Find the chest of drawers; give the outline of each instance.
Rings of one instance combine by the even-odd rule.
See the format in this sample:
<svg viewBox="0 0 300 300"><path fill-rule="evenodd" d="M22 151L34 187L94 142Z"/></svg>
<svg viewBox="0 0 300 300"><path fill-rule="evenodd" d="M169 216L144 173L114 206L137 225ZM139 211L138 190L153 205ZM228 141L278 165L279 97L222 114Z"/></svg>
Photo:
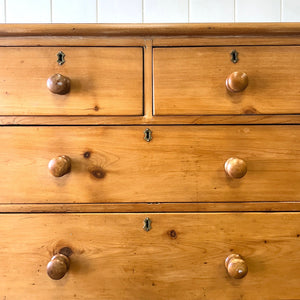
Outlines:
<svg viewBox="0 0 300 300"><path fill-rule="evenodd" d="M289 299L300 299L299 279L300 275L300 88L299 84L300 28L298 24L178 24L167 25L0 25L0 73L1 145L0 160L1 182L0 205L1 263L0 298L5 299Z"/></svg>

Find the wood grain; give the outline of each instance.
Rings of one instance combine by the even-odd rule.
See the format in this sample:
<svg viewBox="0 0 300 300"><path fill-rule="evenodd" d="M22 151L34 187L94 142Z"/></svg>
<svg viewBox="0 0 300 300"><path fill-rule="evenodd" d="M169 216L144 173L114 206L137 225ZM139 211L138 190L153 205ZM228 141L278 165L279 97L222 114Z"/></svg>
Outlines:
<svg viewBox="0 0 300 300"><path fill-rule="evenodd" d="M0 154L1 190L0 203L94 203L147 202L211 202L300 201L299 181L300 177L300 161L299 126L277 126L151 126L153 140L149 143L144 140L144 131L146 127L141 126L69 127L0 127L2 152ZM49 159L60 155L68 155L72 162L71 173L59 178L53 177L48 170ZM227 176L224 169L225 161L231 157L238 157L247 163L248 172L242 179L232 179Z"/></svg>
<svg viewBox="0 0 300 300"><path fill-rule="evenodd" d="M258 124L300 124L300 114L292 114L290 115L239 115L205 116L201 115L195 116L153 116L149 115L132 117L134 116L88 116L90 117L82 116L70 116L66 117L62 116L0 116L0 125L57 125L61 124L68 125L148 125L184 125L213 125L218 124L227 125L231 124L234 125L247 124L251 125ZM148 101L147 106L152 108L152 101L149 105L149 92L144 102Z"/></svg>
<svg viewBox="0 0 300 300"><path fill-rule="evenodd" d="M63 47L0 47L0 62L1 66L0 73L0 107L2 115L142 115L143 111L143 49L139 47L73 47L69 48ZM71 81L71 91L66 95L54 95L47 89L46 84L48 78L57 73L69 77ZM57 54L60 50L65 53L65 62L62 66L57 63Z"/></svg>
<svg viewBox="0 0 300 300"><path fill-rule="evenodd" d="M206 202L187 202L183 203L165 202L155 202L139 203L135 202L127 203L69 203L65 204L55 203L55 205L47 203L27 204L0 204L0 212L3 213L83 213L134 213L160 213L183 212L191 213L192 212L251 212L300 212L300 202L283 202L285 201L275 202L270 201L268 202ZM281 200L285 200L284 196Z"/></svg>
<svg viewBox="0 0 300 300"><path fill-rule="evenodd" d="M144 47L147 41L152 41L154 46L216 46L225 45L230 46L234 45L238 46L249 45L260 45L264 46L269 45L291 45L295 46L300 45L300 39L299 35L290 35L273 36L240 36L237 38L229 35L225 37L219 36L188 36L190 37L182 36L163 37L147 36L138 36L134 37L118 36L113 37L105 36L34 36L0 36L0 46L17 46L21 47L26 46L92 46L118 46L122 47L127 46L139 46Z"/></svg>
<svg viewBox="0 0 300 300"><path fill-rule="evenodd" d="M29 214L0 215L1 225L0 230L2 245L0 260L2 268L0 284L0 299L6 299L32 299L32 295L37 298L44 299L142 299L148 300L159 299L243 299L247 300L258 299L296 299L300 293L299 279L300 275L299 245L300 213L278 213L266 214L258 213L236 214L176 214ZM50 280L46 272L46 267L51 257L63 247L69 247L74 252L70 257L70 268L65 277L57 281ZM248 273L245 278L237 280L229 277L224 266L224 260L230 253L238 253L244 258L248 268ZM143 221L147 216L152 220L152 230L148 232L143 231Z"/></svg>
<svg viewBox="0 0 300 300"><path fill-rule="evenodd" d="M191 37L198 36L226 36L230 35L237 36L241 35L246 36L263 36L300 35L300 28L299 23L295 22L283 23L222 23L184 24L180 23L176 24L102 24L38 24L38 26L34 24L5 24L1 24L0 29L0 36L7 36L11 37L16 36L98 36L102 37L139 36L187 36Z"/></svg>
<svg viewBox="0 0 300 300"><path fill-rule="evenodd" d="M202 47L154 48L154 103L155 115L199 115L248 114L284 114L299 113L300 92L298 70L300 66L300 48L295 46L253 46L249 47ZM249 85L245 90L239 93L231 93L226 90L225 83L227 76L236 71L247 73L249 80ZM238 52L239 61L235 64L231 62L230 53L234 49Z"/></svg>

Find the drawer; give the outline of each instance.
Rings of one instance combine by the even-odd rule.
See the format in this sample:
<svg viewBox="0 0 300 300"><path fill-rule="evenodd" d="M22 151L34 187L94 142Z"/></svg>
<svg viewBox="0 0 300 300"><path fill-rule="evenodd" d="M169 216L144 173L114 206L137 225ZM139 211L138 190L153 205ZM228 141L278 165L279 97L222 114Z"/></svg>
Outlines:
<svg viewBox="0 0 300 300"><path fill-rule="evenodd" d="M175 213L175 214L34 214L27 215L13 214L0 216L0 230L2 246L0 253L1 272L0 289L0 299L32 299L32 295L41 299L202 299L262 299L266 300L281 299L298 299L300 292L299 282L300 276L300 256L299 251L300 213L269 213L223 214L225 213L187 214ZM59 280L53 280L48 277L46 267L51 258L59 253L69 257L69 271ZM240 268L245 278L237 279L231 277L225 267L224 261L230 254L238 254L242 259L237 261L238 270L230 262L229 268L230 274L235 277ZM64 275L66 269L62 263L62 273L55 267L57 256L48 267L53 276ZM143 221L147 216L152 220L152 229L147 232L143 230Z"/></svg>
<svg viewBox="0 0 300 300"><path fill-rule="evenodd" d="M236 47L192 47L154 48L153 52L154 62L154 106L156 115L213 115L236 114L292 114L300 112L300 88L299 84L300 76L298 71L300 67L300 47L294 46L240 46ZM238 52L238 60L236 64L231 61L231 53L234 49ZM228 86L231 91L226 88L226 81L228 77ZM248 78L248 86L246 87L246 78Z"/></svg>
<svg viewBox="0 0 300 300"><path fill-rule="evenodd" d="M144 126L82 126L0 127L1 144L0 161L0 171L2 175L0 184L1 192L0 203L97 203L144 202L233 202L256 201L300 201L300 195L300 126L295 125L259 126L152 126L152 139L149 143L144 140Z"/></svg>
<svg viewBox="0 0 300 300"><path fill-rule="evenodd" d="M0 47L0 62L1 66L0 73L0 107L2 115L143 115L143 49L139 47L20 47ZM60 74L70 79L70 91L65 94L56 94L67 92L67 82L56 78L49 79L56 74ZM63 64L59 65L57 55L61 50L65 56ZM53 93L47 87L47 83L52 89ZM64 87L60 91L59 86Z"/></svg>

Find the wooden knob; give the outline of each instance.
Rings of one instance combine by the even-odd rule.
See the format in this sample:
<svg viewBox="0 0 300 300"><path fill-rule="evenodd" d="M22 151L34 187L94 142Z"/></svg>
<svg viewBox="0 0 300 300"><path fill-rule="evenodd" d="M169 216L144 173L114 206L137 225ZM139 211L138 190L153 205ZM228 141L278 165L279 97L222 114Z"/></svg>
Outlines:
<svg viewBox="0 0 300 300"><path fill-rule="evenodd" d="M242 72L233 72L227 77L226 82L226 86L229 92L240 92L244 90L248 85L248 77L246 73Z"/></svg>
<svg viewBox="0 0 300 300"><path fill-rule="evenodd" d="M226 174L232 178L242 178L247 172L247 166L245 161L241 159L237 158L230 158L225 162L225 166L224 166Z"/></svg>
<svg viewBox="0 0 300 300"><path fill-rule="evenodd" d="M225 261L225 266L229 275L233 278L238 279L245 277L248 272L248 268L246 263L239 254L232 254L228 256Z"/></svg>
<svg viewBox="0 0 300 300"><path fill-rule="evenodd" d="M54 280L58 280L64 277L68 270L70 265L70 261L68 257L66 255L60 254L56 254L56 255L52 257L51 261L48 263L47 268L47 273L50 278Z"/></svg>
<svg viewBox="0 0 300 300"><path fill-rule="evenodd" d="M60 74L55 74L48 78L47 82L47 86L50 91L55 94L62 94L60 95L67 94L70 90L70 79L67 77Z"/></svg>
<svg viewBox="0 0 300 300"><path fill-rule="evenodd" d="M52 159L51 159L48 165L48 168L51 174L56 177L61 177L66 174L70 172L71 168L71 160L68 156L64 155L56 157Z"/></svg>

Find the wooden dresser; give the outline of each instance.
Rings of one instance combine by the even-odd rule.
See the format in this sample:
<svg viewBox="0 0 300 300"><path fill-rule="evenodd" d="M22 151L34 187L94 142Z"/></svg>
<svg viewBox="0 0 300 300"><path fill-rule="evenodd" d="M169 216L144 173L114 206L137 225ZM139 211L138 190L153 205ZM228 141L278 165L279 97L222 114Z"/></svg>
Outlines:
<svg viewBox="0 0 300 300"><path fill-rule="evenodd" d="M0 196L1 273L0 278L0 300L65 299L194 300L202 299L285 300L300 300L300 24L238 24L58 25L0 25L0 146L1 191Z"/></svg>

